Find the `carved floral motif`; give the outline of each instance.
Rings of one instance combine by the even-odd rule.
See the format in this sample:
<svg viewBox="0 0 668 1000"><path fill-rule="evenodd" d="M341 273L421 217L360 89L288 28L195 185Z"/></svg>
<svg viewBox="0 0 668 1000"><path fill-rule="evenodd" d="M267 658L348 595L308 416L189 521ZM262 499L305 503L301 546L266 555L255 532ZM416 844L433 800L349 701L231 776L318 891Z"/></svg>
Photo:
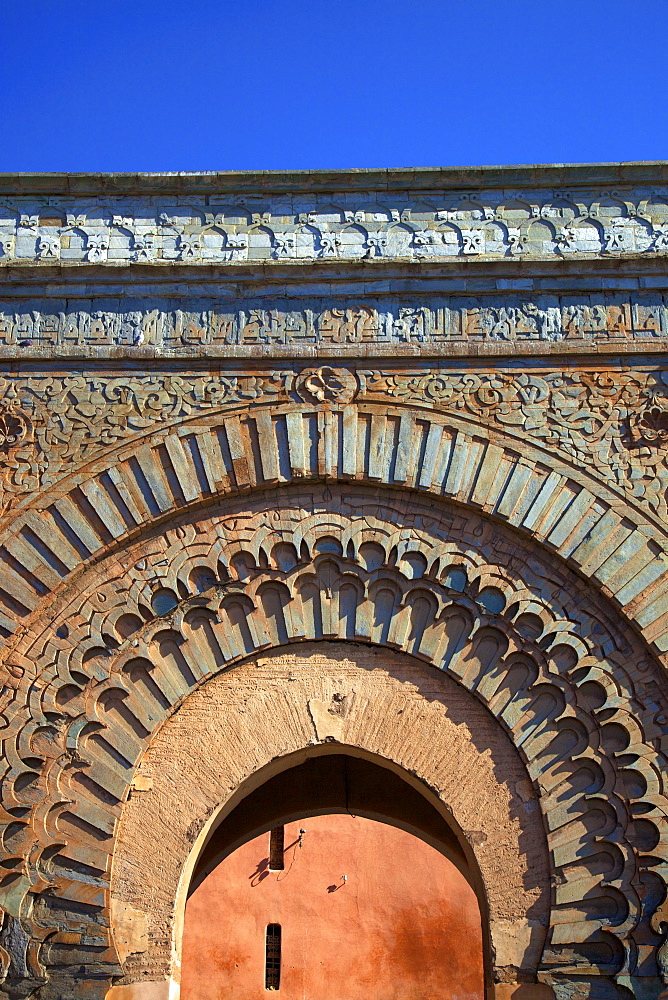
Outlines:
<svg viewBox="0 0 668 1000"><path fill-rule="evenodd" d="M541 445L549 452L557 451L579 466L584 465L595 471L603 480L623 489L646 504L667 521L668 461L666 423L668 419L668 372L561 371L542 374L499 372L461 374L432 370L417 374L367 373L366 392L371 396L382 395L408 402L427 402L438 408L468 416L487 425L494 425Z"/></svg>
<svg viewBox="0 0 668 1000"><path fill-rule="evenodd" d="M651 447L665 447L668 443L668 398L656 395L648 399L643 407L630 417L630 429L633 442L637 445L645 444Z"/></svg>
<svg viewBox="0 0 668 1000"><path fill-rule="evenodd" d="M195 375L66 376L5 378L0 381L0 439L4 460L0 469L3 510L14 499L51 484L81 464L103 454L108 447L199 414L205 417L245 402L287 404L289 400L342 405L352 401L423 404L536 443L550 454L558 453L577 467L588 467L605 482L622 489L668 522L668 372L567 370L544 373L498 371L462 373L444 369L359 372L359 376L346 369L321 366L296 373L292 368L248 374L224 372Z"/></svg>
<svg viewBox="0 0 668 1000"><path fill-rule="evenodd" d="M350 402L356 394L358 389L358 384L356 376L346 369L323 366L318 368L308 369L301 372L296 381L296 390L299 396L306 401L322 403L336 402L342 404Z"/></svg>
<svg viewBox="0 0 668 1000"><path fill-rule="evenodd" d="M17 408L6 404L0 412L0 453L8 454L29 438L31 431L31 425L28 416Z"/></svg>
<svg viewBox="0 0 668 1000"><path fill-rule="evenodd" d="M0 413L0 450L9 452L0 466L0 512L8 509L12 499L50 485L77 465L103 453L110 446L134 436L139 437L164 424L187 418L196 412L210 413L225 405L260 399L269 400L283 390L284 378L268 374L263 377L207 374L197 377L154 374L145 376L86 378L82 376L39 377L16 380L0 379L0 407L5 406L4 415ZM24 409L19 410L13 405L18 393Z"/></svg>

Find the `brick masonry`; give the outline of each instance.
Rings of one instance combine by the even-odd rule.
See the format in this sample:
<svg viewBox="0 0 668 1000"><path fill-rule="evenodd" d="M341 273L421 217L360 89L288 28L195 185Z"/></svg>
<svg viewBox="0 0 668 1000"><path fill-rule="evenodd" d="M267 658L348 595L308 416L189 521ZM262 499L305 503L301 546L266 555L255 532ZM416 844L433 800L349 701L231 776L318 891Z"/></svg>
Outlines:
<svg viewBox="0 0 668 1000"><path fill-rule="evenodd" d="M668 974L665 793L668 546L668 176L664 163L483 170L240 175L1 176L0 180L0 635L4 676L0 707L4 753L0 957L5 997L175 1000L179 977L179 929L188 870L206 828L256 777L294 752L318 753L331 742L386 761L422 785L456 827L487 917L487 994L504 1000L657 997ZM346 713L330 711L335 694L348 698Z"/></svg>

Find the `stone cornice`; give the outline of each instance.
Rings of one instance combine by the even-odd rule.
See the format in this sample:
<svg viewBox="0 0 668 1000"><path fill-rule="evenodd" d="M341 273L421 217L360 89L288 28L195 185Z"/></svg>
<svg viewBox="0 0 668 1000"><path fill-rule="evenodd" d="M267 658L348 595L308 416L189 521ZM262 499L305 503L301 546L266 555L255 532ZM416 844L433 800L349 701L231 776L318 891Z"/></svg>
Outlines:
<svg viewBox="0 0 668 1000"><path fill-rule="evenodd" d="M0 195L51 195L56 196L117 195L209 194L221 191L304 192L341 191L379 189L386 191L502 187L585 186L590 185L645 184L668 180L668 161L631 161L610 163L498 165L478 166L336 170L163 172L125 173L76 173L38 172L0 173Z"/></svg>

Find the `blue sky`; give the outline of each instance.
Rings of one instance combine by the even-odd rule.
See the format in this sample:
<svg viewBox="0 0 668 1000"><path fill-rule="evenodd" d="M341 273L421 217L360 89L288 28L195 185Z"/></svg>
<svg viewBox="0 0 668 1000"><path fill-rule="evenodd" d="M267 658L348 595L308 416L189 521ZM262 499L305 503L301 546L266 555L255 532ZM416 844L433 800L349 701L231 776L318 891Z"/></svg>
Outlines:
<svg viewBox="0 0 668 1000"><path fill-rule="evenodd" d="M668 159L668 0L347 0L1 0L0 171L127 171L344 168Z"/></svg>

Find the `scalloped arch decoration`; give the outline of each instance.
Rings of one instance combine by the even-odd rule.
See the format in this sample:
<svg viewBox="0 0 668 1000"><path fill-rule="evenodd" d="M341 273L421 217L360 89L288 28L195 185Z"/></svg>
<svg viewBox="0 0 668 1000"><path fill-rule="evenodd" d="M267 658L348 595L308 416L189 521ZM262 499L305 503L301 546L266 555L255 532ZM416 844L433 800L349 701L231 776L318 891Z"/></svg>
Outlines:
<svg viewBox="0 0 668 1000"><path fill-rule="evenodd" d="M0 549L0 563L7 586L0 593L0 643L14 645L46 603L77 573L138 533L191 507L215 503L230 495L324 480L406 488L448 499L482 511L528 535L579 570L617 604L659 654L668 653L668 556L653 525L587 470L577 470L525 443L521 455L517 441L480 426L435 412L352 404L313 411L309 406L255 407L252 412L228 413L220 423L173 428L122 450L109 461L98 461L52 490L43 491L40 508L18 513Z"/></svg>
<svg viewBox="0 0 668 1000"><path fill-rule="evenodd" d="M341 641L403 652L434 667L482 703L506 733L522 759L545 827L555 885L549 935L539 972L546 982L580 983L593 977L617 998L640 977L655 977L661 923L654 915L664 893L666 865L666 801L661 773L665 746L665 681L659 666L610 605L563 564L556 564L508 529L471 510L394 490L381 495L362 484L325 487L304 483L270 511L261 494L229 502L212 517L201 511L124 547L84 573L66 599L51 607L17 651L15 672L3 698L7 768L3 780L6 829L2 839L9 871L0 881L0 902L25 936L6 961L6 974L40 977L72 953L113 975L106 894L117 828L139 762L164 724L192 693L237 664L286 644ZM154 594L172 594L172 608L161 614L154 606Z"/></svg>

